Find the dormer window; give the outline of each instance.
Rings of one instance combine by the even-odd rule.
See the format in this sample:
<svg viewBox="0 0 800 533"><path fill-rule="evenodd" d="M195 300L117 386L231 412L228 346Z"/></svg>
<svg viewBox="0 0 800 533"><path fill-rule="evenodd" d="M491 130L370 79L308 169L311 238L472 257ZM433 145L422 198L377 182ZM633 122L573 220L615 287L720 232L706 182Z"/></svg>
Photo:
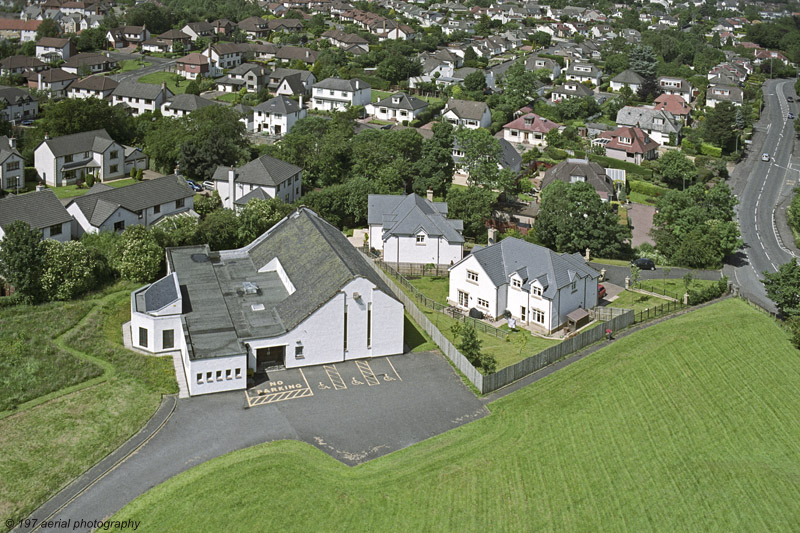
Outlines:
<svg viewBox="0 0 800 533"><path fill-rule="evenodd" d="M538 286L531 286L531 293L532 295L537 297L541 297L543 292L542 288Z"/></svg>
<svg viewBox="0 0 800 533"><path fill-rule="evenodd" d="M401 97L393 97L392 99L392 103L395 104L399 104L401 99L399 98Z"/></svg>
<svg viewBox="0 0 800 533"><path fill-rule="evenodd" d="M521 288L522 284L521 280L514 278L516 279L512 279L512 287L517 288Z"/></svg>
<svg viewBox="0 0 800 533"><path fill-rule="evenodd" d="M524 123L526 126L530 126L533 124L534 120L533 118L527 117L525 118L524 119Z"/></svg>
<svg viewBox="0 0 800 533"><path fill-rule="evenodd" d="M420 245L425 244L425 235L423 234L419 234L417 235L416 236L416 244Z"/></svg>
<svg viewBox="0 0 800 533"><path fill-rule="evenodd" d="M632 142L631 138L625 137L619 137L618 139L621 144L631 144Z"/></svg>
<svg viewBox="0 0 800 533"><path fill-rule="evenodd" d="M574 175L570 176L570 183L582 182L586 182L586 177L584 176L577 175Z"/></svg>

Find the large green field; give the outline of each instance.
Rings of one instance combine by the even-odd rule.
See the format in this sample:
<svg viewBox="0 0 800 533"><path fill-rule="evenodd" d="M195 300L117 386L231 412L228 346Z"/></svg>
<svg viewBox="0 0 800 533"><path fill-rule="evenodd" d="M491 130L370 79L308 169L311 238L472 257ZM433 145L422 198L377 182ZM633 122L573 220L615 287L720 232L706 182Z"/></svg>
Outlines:
<svg viewBox="0 0 800 533"><path fill-rule="evenodd" d="M4 363L11 355L1 349L3 379L0 383L0 397L6 404L23 402L16 411L0 413L0 519L22 519L71 481L115 449L138 431L156 410L163 394L177 392L171 358L152 357L128 351L122 347L121 324L130 319L130 284L120 284L105 291L74 302L4 309L0 315L0 339L5 343L10 336L24 352L22 358L14 358L9 366Z"/></svg>
<svg viewBox="0 0 800 533"><path fill-rule="evenodd" d="M287 441L260 445L207 462L155 488L125 507L114 519L142 520L142 531L201 531L242 530L343 531L797 531L800 527L800 409L800 357L781 328L768 317L732 298L622 338L587 358L489 405L492 415L413 446L350 469L307 444Z"/></svg>

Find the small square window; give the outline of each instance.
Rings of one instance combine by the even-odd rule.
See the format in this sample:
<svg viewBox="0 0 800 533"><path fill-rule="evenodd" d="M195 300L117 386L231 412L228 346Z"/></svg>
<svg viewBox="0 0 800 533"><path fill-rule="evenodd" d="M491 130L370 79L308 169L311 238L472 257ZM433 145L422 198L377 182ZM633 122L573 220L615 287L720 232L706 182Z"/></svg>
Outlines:
<svg viewBox="0 0 800 533"><path fill-rule="evenodd" d="M478 283L478 274L475 272L471 271L467 271L467 280L470 281Z"/></svg>
<svg viewBox="0 0 800 533"><path fill-rule="evenodd" d="M155 205L153 208L153 213L155 214L159 214L161 210L161 206L159 205Z"/></svg>
<svg viewBox="0 0 800 533"><path fill-rule="evenodd" d="M114 223L114 231L116 232L120 232L124 231L125 226L125 222L123 221L119 221Z"/></svg>
<svg viewBox="0 0 800 533"><path fill-rule="evenodd" d="M232 370L230 369L226 369L225 374L226 381L227 380L231 380L232 378Z"/></svg>
<svg viewBox="0 0 800 533"><path fill-rule="evenodd" d="M425 240L425 235L416 235L416 243L419 244L424 244Z"/></svg>
<svg viewBox="0 0 800 533"><path fill-rule="evenodd" d="M295 349L295 358L298 359L304 359L303 347L302 345L300 346L296 346Z"/></svg>
<svg viewBox="0 0 800 533"><path fill-rule="evenodd" d="M174 329L162 330L162 349L170 349L174 347Z"/></svg>
<svg viewBox="0 0 800 533"><path fill-rule="evenodd" d="M145 328L139 327L139 346L143 347L147 347L148 345L148 330Z"/></svg>
<svg viewBox="0 0 800 533"><path fill-rule="evenodd" d="M242 375L241 368L236 368L235 371L235 375L236 379L241 379Z"/></svg>
<svg viewBox="0 0 800 533"><path fill-rule="evenodd" d="M57 225L50 226L49 231L50 237L60 235L62 234L62 225L60 224L55 224Z"/></svg>
<svg viewBox="0 0 800 533"><path fill-rule="evenodd" d="M206 373L206 380L207 382L211 382L213 379L213 372L210 371Z"/></svg>
<svg viewBox="0 0 800 533"><path fill-rule="evenodd" d="M177 200L176 201L176 209L179 209L184 207L184 199L182 198Z"/></svg>
<svg viewBox="0 0 800 533"><path fill-rule="evenodd" d="M202 384L204 382L203 379L203 373L197 373L196 377L197 381L198 384Z"/></svg>
<svg viewBox="0 0 800 533"><path fill-rule="evenodd" d="M218 381L222 381L222 372L221 370L217 370L216 373L216 380Z"/></svg>

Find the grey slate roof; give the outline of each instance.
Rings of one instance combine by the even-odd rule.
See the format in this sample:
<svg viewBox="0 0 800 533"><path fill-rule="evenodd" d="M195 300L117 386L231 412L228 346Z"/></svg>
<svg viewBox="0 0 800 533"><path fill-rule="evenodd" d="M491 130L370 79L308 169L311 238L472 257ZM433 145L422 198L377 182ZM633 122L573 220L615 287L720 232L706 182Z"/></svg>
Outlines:
<svg viewBox="0 0 800 533"><path fill-rule="evenodd" d="M429 104L423 100L408 95L402 92L397 92L373 104L374 107L385 107L393 109L402 109L412 111L426 107ZM393 103L393 99L399 97L399 103Z"/></svg>
<svg viewBox="0 0 800 533"><path fill-rule="evenodd" d="M271 338L292 330L341 291L345 285L357 277L365 278L390 297L395 297L364 257L351 245L340 231L329 224L308 208L300 208L243 249L219 252L219 260L211 260L208 245L167 249L167 258L181 285L186 286L183 317L192 342L191 359L219 357L245 353L239 340L253 338ZM276 272L257 272L261 268L277 257L295 290L290 295ZM257 294L240 293L245 281L257 284L259 290ZM252 304L263 304L264 311L252 311Z"/></svg>
<svg viewBox="0 0 800 533"><path fill-rule="evenodd" d="M146 312L157 311L176 301L179 297L176 275L172 273L152 284L143 291L137 295L137 310L141 312ZM144 306L139 306L139 295L144 299Z"/></svg>
<svg viewBox="0 0 800 533"><path fill-rule="evenodd" d="M612 180L607 174L604 168L594 162L582 159L567 159L552 167L546 171L541 183L541 189L545 188L556 180L571 183L574 177L582 177L585 182L593 186L596 191L605 193L610 199L614 194L614 186Z"/></svg>
<svg viewBox="0 0 800 533"><path fill-rule="evenodd" d="M279 184L287 180L302 170L300 167L280 160L270 156L264 155L236 169L236 181L242 183L275 187ZM229 167L222 166L218 166L214 174L212 179L216 181L227 181Z"/></svg>
<svg viewBox="0 0 800 533"><path fill-rule="evenodd" d="M220 104L218 104L210 100L197 95L187 94L181 94L170 97L167 102L169 109L191 112L201 108Z"/></svg>
<svg viewBox="0 0 800 533"><path fill-rule="evenodd" d="M463 243L464 239L461 233L463 229L463 220L446 219L447 209L446 203L433 203L415 194L405 196L395 195L368 195L368 223L372 225L381 224L383 229L382 237L384 241L393 236L407 236L416 235L421 228L429 237L443 237L450 243Z"/></svg>
<svg viewBox="0 0 800 533"><path fill-rule="evenodd" d="M263 188L257 187L252 190L245 195L235 200L234 203L236 205L244 206L252 200L258 199L261 200L267 200L271 197L265 192Z"/></svg>
<svg viewBox="0 0 800 533"><path fill-rule="evenodd" d="M289 97L281 95L261 103L254 107L254 110L259 112L278 113L282 115L286 115L300 111L300 105Z"/></svg>
<svg viewBox="0 0 800 533"><path fill-rule="evenodd" d="M281 82L282 83L285 81L293 95L297 95L304 94L306 90L301 77L301 74L298 73L285 76Z"/></svg>
<svg viewBox="0 0 800 533"><path fill-rule="evenodd" d="M76 80L70 84L69 89L72 90L76 90L85 89L91 91L106 91L115 89L119 84L118 82L107 76L99 75L95 75L82 79Z"/></svg>
<svg viewBox="0 0 800 533"><path fill-rule="evenodd" d="M510 276L515 272L519 274L523 281L523 289L529 289L533 280L539 280L543 288L543 297L550 299L554 297L558 289L563 288L579 278L589 277L593 279L599 278L599 273L587 265L580 254L559 254L547 248L512 237L508 237L497 243L475 251L471 254L478 262L496 287L509 283ZM469 256L450 268L451 269L469 257Z"/></svg>
<svg viewBox="0 0 800 533"><path fill-rule="evenodd" d="M53 138L41 142L47 145L55 157L82 152L92 151L100 153L105 151L114 141L104 129L90 131Z"/></svg>
<svg viewBox="0 0 800 533"><path fill-rule="evenodd" d="M29 92L15 87L0 86L0 102L4 102L10 105L32 102L36 102L38 100L31 96Z"/></svg>
<svg viewBox="0 0 800 533"><path fill-rule="evenodd" d="M10 139L6 135L0 136L0 164L4 163L7 159L13 155L22 158L22 157L18 150L12 147Z"/></svg>
<svg viewBox="0 0 800 533"><path fill-rule="evenodd" d="M629 69L622 72L610 80L613 82L627 84L631 84L640 85L644 83L644 79L638 74L632 70Z"/></svg>
<svg viewBox="0 0 800 533"><path fill-rule="evenodd" d="M332 90L353 92L357 90L372 88L371 86L362 80L355 78L349 80L345 80L337 77L331 77L314 84L314 88L319 88ZM357 84L359 88L356 89Z"/></svg>
<svg viewBox="0 0 800 533"><path fill-rule="evenodd" d="M0 227L5 228L16 220L21 220L27 223L33 228L41 229L71 221L72 218L52 191L47 189L43 191L38 191L15 196L10 196L0 199Z"/></svg>
<svg viewBox="0 0 800 533"><path fill-rule="evenodd" d="M141 98L149 100L155 100L159 95L162 90L162 86L158 84L152 84L129 81L122 81L117 87L112 94L112 96L125 97ZM168 89L166 89L167 97L172 96L173 93Z"/></svg>
<svg viewBox="0 0 800 533"><path fill-rule="evenodd" d="M464 119L481 120L485 112L488 108L487 104L483 102L460 100L452 98L448 100L444 114L448 111L453 111L459 118Z"/></svg>
<svg viewBox="0 0 800 533"><path fill-rule="evenodd" d="M679 133L681 130L681 126L675 118L673 114L664 110L658 110L640 107L626 106L619 110L616 117L616 121L618 125L637 126L645 130L649 130L656 131L667 134L672 133ZM662 124L658 124L654 121L658 119L662 120Z"/></svg>
<svg viewBox="0 0 800 533"><path fill-rule="evenodd" d="M127 186L100 190L90 189L89 193L71 201L67 205L77 204L84 215L92 226L99 226L120 207L135 213L141 210L181 199L192 197L194 193L182 177L172 175L156 179L143 181Z"/></svg>

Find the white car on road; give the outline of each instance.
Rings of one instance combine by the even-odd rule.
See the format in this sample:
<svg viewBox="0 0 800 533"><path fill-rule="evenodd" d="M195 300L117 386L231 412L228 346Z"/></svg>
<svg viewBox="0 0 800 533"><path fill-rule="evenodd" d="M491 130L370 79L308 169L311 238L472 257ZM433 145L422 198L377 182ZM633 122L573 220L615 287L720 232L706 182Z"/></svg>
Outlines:
<svg viewBox="0 0 800 533"><path fill-rule="evenodd" d="M766 162L770 161L770 155L767 153L763 153L761 157L761 160Z"/></svg>

